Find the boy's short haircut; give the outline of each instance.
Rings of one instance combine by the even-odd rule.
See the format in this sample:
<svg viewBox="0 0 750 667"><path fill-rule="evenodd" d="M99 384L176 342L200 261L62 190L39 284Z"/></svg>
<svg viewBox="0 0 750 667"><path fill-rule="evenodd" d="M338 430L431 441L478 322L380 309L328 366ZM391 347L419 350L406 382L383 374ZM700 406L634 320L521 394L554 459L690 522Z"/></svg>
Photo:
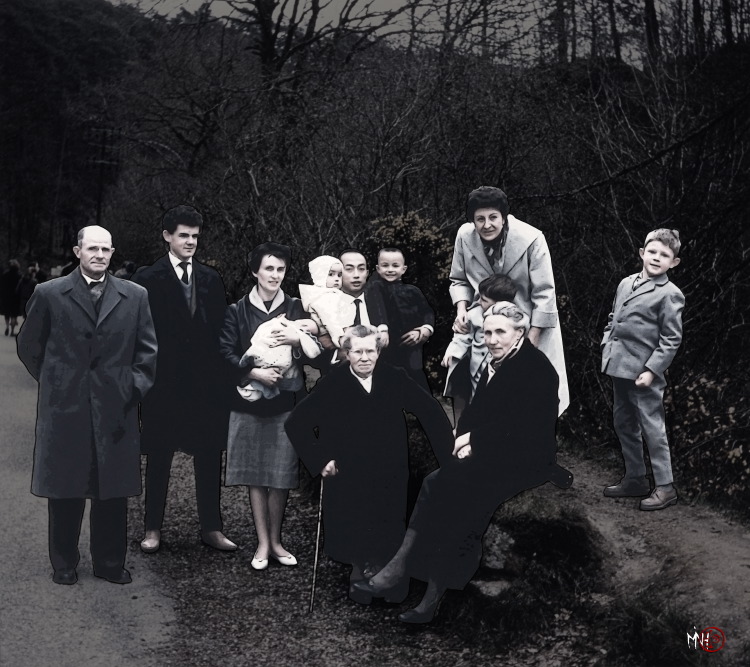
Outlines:
<svg viewBox="0 0 750 667"><path fill-rule="evenodd" d="M401 254L404 260L405 265L406 263L406 256L403 250L399 248L391 247L385 247L378 250L377 259L379 263L380 254L384 252L392 252Z"/></svg>
<svg viewBox="0 0 750 667"><path fill-rule="evenodd" d="M194 207L187 205L178 205L166 211L163 216L162 221L162 229L166 231L170 234L174 234L178 225L182 224L189 227L198 227L202 232L203 222L202 216Z"/></svg>
<svg viewBox="0 0 750 667"><path fill-rule="evenodd" d="M508 276L501 274L495 274L479 282L478 289L479 294L484 296L497 302L504 301L513 302L517 291L514 283Z"/></svg>
<svg viewBox="0 0 750 667"><path fill-rule="evenodd" d="M671 249L676 258L679 254L681 243L678 230L663 228L659 228L652 231L648 234L644 243L644 248L652 241L659 241Z"/></svg>

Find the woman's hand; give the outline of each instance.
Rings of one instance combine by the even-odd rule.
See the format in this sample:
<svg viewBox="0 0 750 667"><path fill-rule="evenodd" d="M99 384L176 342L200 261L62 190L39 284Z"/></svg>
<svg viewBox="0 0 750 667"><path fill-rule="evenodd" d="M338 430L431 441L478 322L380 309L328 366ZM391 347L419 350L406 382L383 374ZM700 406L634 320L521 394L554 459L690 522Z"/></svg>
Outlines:
<svg viewBox="0 0 750 667"><path fill-rule="evenodd" d="M540 335L542 330L541 328L532 326L529 330L527 337L530 342L535 346L533 347L538 347Z"/></svg>
<svg viewBox="0 0 750 667"><path fill-rule="evenodd" d="M271 387L275 386L282 376L278 369L274 367L268 368L254 368L248 373L248 377L253 380L257 380L267 387Z"/></svg>
<svg viewBox="0 0 750 667"><path fill-rule="evenodd" d="M453 451L453 456L456 456L458 458L464 458L471 453L470 440L470 432L468 432L456 438ZM468 448L467 452L461 454L462 450Z"/></svg>
<svg viewBox="0 0 750 667"><path fill-rule="evenodd" d="M273 347L285 344L294 345L299 345L300 339L300 332L298 328L287 320L282 316L279 320L280 327L271 333L270 336L273 342L269 346Z"/></svg>
<svg viewBox="0 0 750 667"><path fill-rule="evenodd" d="M465 301L461 301L457 303L457 316L453 323L452 330L456 333L465 334L469 332L467 308L466 306L467 302Z"/></svg>
<svg viewBox="0 0 750 667"><path fill-rule="evenodd" d="M335 460L330 460L326 465L321 472L321 477L335 476L339 471L336 465Z"/></svg>
<svg viewBox="0 0 750 667"><path fill-rule="evenodd" d="M451 360L454 359L448 350L446 352L441 362L441 366L444 367L448 368L451 364Z"/></svg>

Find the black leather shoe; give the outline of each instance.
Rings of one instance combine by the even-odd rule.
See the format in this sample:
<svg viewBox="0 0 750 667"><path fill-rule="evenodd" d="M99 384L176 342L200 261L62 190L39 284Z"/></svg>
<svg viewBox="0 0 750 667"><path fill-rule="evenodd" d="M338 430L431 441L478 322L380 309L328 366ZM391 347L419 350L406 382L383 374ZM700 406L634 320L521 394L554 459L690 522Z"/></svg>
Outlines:
<svg viewBox="0 0 750 667"><path fill-rule="evenodd" d="M364 594L368 594L372 597L380 598L384 598L386 602L399 604L405 600L409 592L409 585L410 581L408 577L404 577L392 586L380 588L372 584L371 580L364 580L353 583L350 587L350 597L352 589ZM363 604L369 604L369 600L368 602Z"/></svg>
<svg viewBox="0 0 750 667"><path fill-rule="evenodd" d="M361 581L360 582L350 583L348 596L352 600L358 603L363 605L367 605L371 604L372 598L372 594L368 591L363 591L358 588L355 584L362 583L367 583Z"/></svg>
<svg viewBox="0 0 750 667"><path fill-rule="evenodd" d="M559 465L555 464L549 467L548 480L553 484L559 488L564 489L570 488L573 482L573 474Z"/></svg>
<svg viewBox="0 0 750 667"><path fill-rule="evenodd" d="M633 478L624 477L618 484L606 487L603 492L606 497L618 498L623 497L639 497L648 495L651 490L650 485L647 478L643 477Z"/></svg>
<svg viewBox="0 0 750 667"><path fill-rule="evenodd" d="M68 585L72 585L76 583L78 579L77 574L75 569L71 570L58 570L53 573L52 578L53 582L57 584Z"/></svg>
<svg viewBox="0 0 750 667"><path fill-rule="evenodd" d="M425 612L420 612L415 609L411 609L401 613L398 617L399 621L411 624L423 624L430 623L433 619L438 605L437 604Z"/></svg>
<svg viewBox="0 0 750 667"><path fill-rule="evenodd" d="M119 584L128 584L132 582L132 579L129 571L122 567L119 571L109 572L94 572L94 576L104 579L109 582Z"/></svg>

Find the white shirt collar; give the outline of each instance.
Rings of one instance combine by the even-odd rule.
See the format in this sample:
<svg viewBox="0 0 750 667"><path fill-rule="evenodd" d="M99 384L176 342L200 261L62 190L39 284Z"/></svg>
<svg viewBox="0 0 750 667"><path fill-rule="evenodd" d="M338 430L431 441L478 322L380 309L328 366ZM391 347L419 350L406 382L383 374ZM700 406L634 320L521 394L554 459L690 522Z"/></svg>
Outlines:
<svg viewBox="0 0 750 667"><path fill-rule="evenodd" d="M183 260L174 255L170 250L168 253L168 257L172 265L175 270L179 268L182 268L178 266ZM192 257L187 260L185 260L192 269Z"/></svg>
<svg viewBox="0 0 750 667"><path fill-rule="evenodd" d="M101 279L96 280L89 277L81 271L81 275L85 280L88 286L89 285L93 283L102 283L105 281L107 273L104 274Z"/></svg>
<svg viewBox="0 0 750 667"><path fill-rule="evenodd" d="M363 378L356 374L350 366L350 371L355 378L360 382L363 387L367 392L367 393L371 393L372 387L372 374L366 378Z"/></svg>

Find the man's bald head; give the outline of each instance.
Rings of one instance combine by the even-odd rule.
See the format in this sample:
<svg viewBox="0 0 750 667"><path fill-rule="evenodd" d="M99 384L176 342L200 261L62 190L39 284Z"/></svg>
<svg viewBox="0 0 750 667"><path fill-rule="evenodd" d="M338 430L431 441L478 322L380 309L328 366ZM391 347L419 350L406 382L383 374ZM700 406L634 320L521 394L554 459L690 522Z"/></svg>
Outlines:
<svg viewBox="0 0 750 667"><path fill-rule="evenodd" d="M114 249L110 232L101 226L93 225L80 229L77 236L78 244L73 249L80 262L80 266L82 273L92 279L97 280L101 279L109 266Z"/></svg>

